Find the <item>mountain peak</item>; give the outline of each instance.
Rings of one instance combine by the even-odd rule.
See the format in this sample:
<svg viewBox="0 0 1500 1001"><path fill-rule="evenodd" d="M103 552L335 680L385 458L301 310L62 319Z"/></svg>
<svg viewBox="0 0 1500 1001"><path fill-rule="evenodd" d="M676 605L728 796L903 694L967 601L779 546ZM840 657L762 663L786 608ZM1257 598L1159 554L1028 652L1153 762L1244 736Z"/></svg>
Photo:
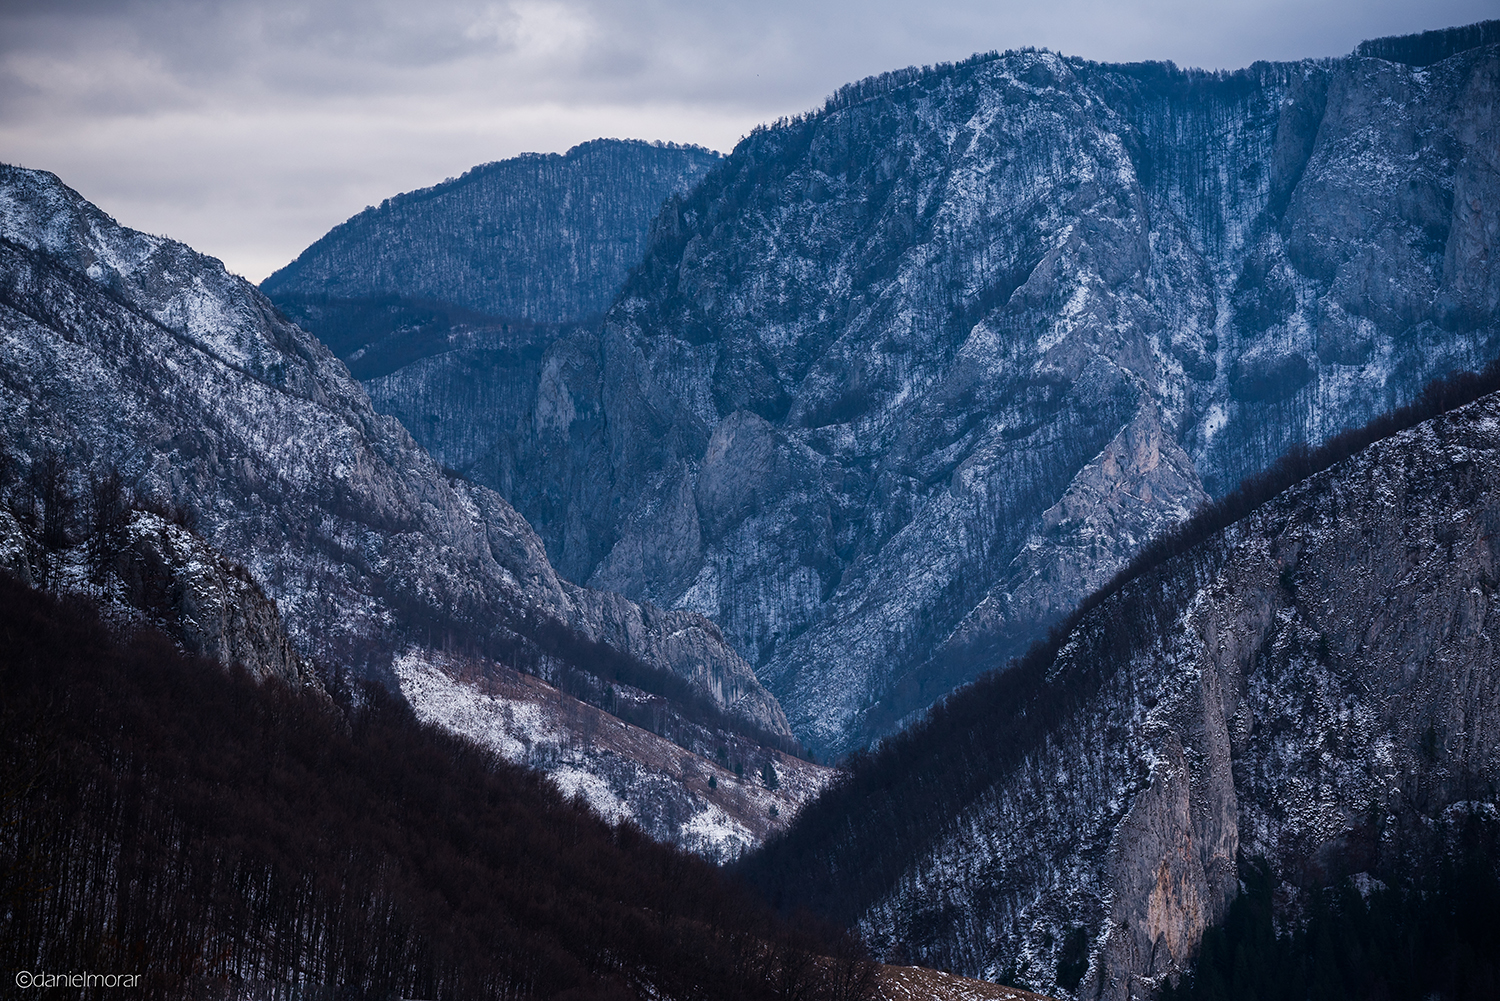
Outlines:
<svg viewBox="0 0 1500 1001"><path fill-rule="evenodd" d="M278 301L315 294L354 300L393 292L511 319L554 323L587 319L606 309L631 266L639 259L649 223L664 198L692 187L721 157L701 147L600 138L573 147L564 154L529 154L476 166L458 177L428 188L396 195L342 223L261 284L264 291Z"/></svg>

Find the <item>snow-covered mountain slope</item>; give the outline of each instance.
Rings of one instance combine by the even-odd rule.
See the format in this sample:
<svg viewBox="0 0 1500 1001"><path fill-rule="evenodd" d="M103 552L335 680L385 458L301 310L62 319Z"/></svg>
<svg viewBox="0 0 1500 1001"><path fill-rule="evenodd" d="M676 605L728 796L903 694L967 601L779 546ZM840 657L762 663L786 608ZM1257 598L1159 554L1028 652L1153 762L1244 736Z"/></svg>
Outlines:
<svg viewBox="0 0 1500 1001"><path fill-rule="evenodd" d="M430 300L496 316L551 323L581 320L607 310L628 272L641 258L650 222L666 198L691 188L721 157L700 147L600 139L573 147L564 154L529 154L480 166L434 187L397 195L339 225L264 282L261 289L278 301L300 296L360 299L387 294Z"/></svg>
<svg viewBox="0 0 1500 1001"><path fill-rule="evenodd" d="M23 477L47 451L62 454L80 478L106 463L116 464L134 493L152 506L186 510L202 537L248 572L277 604L302 654L396 683L391 659L411 647L467 649L556 682L582 698L597 697L617 678L671 699L680 711L705 723L790 744L781 708L711 623L695 613L661 610L574 585L556 575L528 524L494 492L447 476L394 419L377 414L349 371L311 336L281 318L257 289L182 244L122 228L49 173L4 166L0 171L0 438L11 477Z"/></svg>
<svg viewBox="0 0 1500 1001"><path fill-rule="evenodd" d="M690 194L672 200L657 221L644 259L597 335L582 329L552 342L526 363L405 371L372 382L372 392L451 464L496 487L536 526L557 566L592 585L712 617L784 705L799 736L825 752L860 746L1027 644L1159 531L1303 440L1317 441L1406 400L1434 374L1479 366L1500 352L1500 274L1493 265L1500 192L1499 49L1456 33L1429 66L1363 55L1210 74L1161 64L1101 65L1039 51L982 56L958 65L890 74L844 88L822 111L755 131ZM503 399L485 445L437 429L483 421Z"/></svg>
<svg viewBox="0 0 1500 1001"><path fill-rule="evenodd" d="M900 949L913 960L980 976L1017 978L1063 996L1118 999L1148 997L1193 957L1205 928L1222 917L1237 888L1242 859L1265 859L1275 882L1279 922L1295 919L1302 892L1355 876L1407 887L1449 858L1467 821L1500 825L1500 404L1494 394L1383 440L1288 489L1244 518L1138 576L1086 612L1055 649L955 695L937 716L857 769L848 786L760 864L767 884L853 919L877 948Z"/></svg>
<svg viewBox="0 0 1500 1001"><path fill-rule="evenodd" d="M510 760L546 772L566 794L582 796L603 818L632 821L655 838L720 861L730 861L785 827L838 773L732 734L708 729L680 719L671 720L671 740L622 718L651 719L658 732L672 712L671 704L625 685L611 686L610 713L571 698L538 679L495 665L412 649L396 659L395 669L403 693L421 719L466 735Z"/></svg>

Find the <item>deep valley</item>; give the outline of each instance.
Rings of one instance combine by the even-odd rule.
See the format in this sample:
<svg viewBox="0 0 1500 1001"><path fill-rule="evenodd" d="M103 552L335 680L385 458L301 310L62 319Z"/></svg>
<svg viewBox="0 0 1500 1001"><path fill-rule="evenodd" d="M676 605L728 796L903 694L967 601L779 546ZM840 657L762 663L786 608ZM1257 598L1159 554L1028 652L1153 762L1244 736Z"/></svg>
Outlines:
<svg viewBox="0 0 1500 1001"><path fill-rule="evenodd" d="M394 195L334 228L257 287L184 243L130 229L47 170L0 164L0 968L5 996L118 997L104 988L23 990L16 971L138 970L141 996L246 1001L469 999L1261 1001L1500 997L1500 266L1500 21L1365 42L1347 56L1209 72L1162 63L1107 64L1030 47L887 73L843 86L818 109L754 128L727 156L691 145L611 139L484 164L433 187Z"/></svg>

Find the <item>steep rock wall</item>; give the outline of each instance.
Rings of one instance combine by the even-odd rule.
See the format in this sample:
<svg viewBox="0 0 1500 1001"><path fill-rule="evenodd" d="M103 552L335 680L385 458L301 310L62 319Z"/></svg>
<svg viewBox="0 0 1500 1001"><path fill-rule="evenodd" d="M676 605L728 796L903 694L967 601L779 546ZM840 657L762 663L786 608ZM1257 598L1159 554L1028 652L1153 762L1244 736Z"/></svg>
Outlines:
<svg viewBox="0 0 1500 1001"><path fill-rule="evenodd" d="M544 675L593 669L601 651L680 678L728 715L777 736L789 734L780 708L710 621L688 611L663 611L570 584L557 575L527 522L493 492L445 475L394 419L377 414L348 370L311 336L285 321L256 289L181 244L122 228L50 174L3 166L0 178L0 426L8 467L23 472L50 448L81 470L112 461L143 500L191 511L205 540L243 566L280 608L301 653L387 678L392 656L409 645L477 644Z"/></svg>
<svg viewBox="0 0 1500 1001"><path fill-rule="evenodd" d="M800 737L827 751L858 747L1026 644L1164 525L1267 465L1296 441L1317 441L1410 398L1433 375L1481 365L1500 350L1491 248L1500 175L1493 142L1500 50L1488 44L1421 68L1365 56L1210 74L1155 64L1104 66L1045 53L1013 53L851 85L821 112L756 131L692 193L667 204L644 258L599 334L564 338L537 363L546 386L508 436L495 481L536 525L554 559L593 585L710 616L783 702ZM1160 463L1150 472L1107 482L1100 474L1140 421L1156 422ZM749 461L728 472L720 460L731 441Z"/></svg>
<svg viewBox="0 0 1500 1001"><path fill-rule="evenodd" d="M274 677L295 685L320 685L307 661L299 655L276 606L245 569L182 525L171 523L158 514L141 511L123 512L117 538L111 540L109 552L90 553L97 540L92 538L59 550L49 550L10 508L10 503L0 503L0 568L27 584L44 583L54 590L89 595L115 613L124 613L128 620L145 621L161 628L189 652L227 667L240 666L259 679Z"/></svg>
<svg viewBox="0 0 1500 1001"><path fill-rule="evenodd" d="M150 513L136 512L129 523L125 550L114 560L113 572L120 581L125 602L151 616L158 617L189 651L228 665L240 665L258 678L275 677L299 683L312 680L313 674L286 633L277 607L245 570L191 532Z"/></svg>
<svg viewBox="0 0 1500 1001"><path fill-rule="evenodd" d="M1500 398L1493 396L1386 440L1303 483L1206 543L1140 578L1082 619L1059 654L1046 684L1081 694L1076 708L960 815L860 920L876 945L901 943L913 958L981 975L1008 975L1086 997L1147 998L1194 955L1204 929L1222 916L1237 887L1237 857L1265 858L1286 899L1357 873L1399 884L1441 855L1446 830L1471 810L1493 817L1500 788L1500 600L1495 591L1500 515ZM1070 935L1083 944L1080 984L1060 984Z"/></svg>

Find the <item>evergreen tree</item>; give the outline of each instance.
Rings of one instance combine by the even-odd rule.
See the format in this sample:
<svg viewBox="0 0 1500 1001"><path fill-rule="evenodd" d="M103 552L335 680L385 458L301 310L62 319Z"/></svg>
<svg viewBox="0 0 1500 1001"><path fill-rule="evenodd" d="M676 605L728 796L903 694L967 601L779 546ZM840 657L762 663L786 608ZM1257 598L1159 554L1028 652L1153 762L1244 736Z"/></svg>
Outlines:
<svg viewBox="0 0 1500 1001"><path fill-rule="evenodd" d="M774 766L772 761L768 758L765 762L761 770L761 779L766 788L773 790L779 788L779 777Z"/></svg>

